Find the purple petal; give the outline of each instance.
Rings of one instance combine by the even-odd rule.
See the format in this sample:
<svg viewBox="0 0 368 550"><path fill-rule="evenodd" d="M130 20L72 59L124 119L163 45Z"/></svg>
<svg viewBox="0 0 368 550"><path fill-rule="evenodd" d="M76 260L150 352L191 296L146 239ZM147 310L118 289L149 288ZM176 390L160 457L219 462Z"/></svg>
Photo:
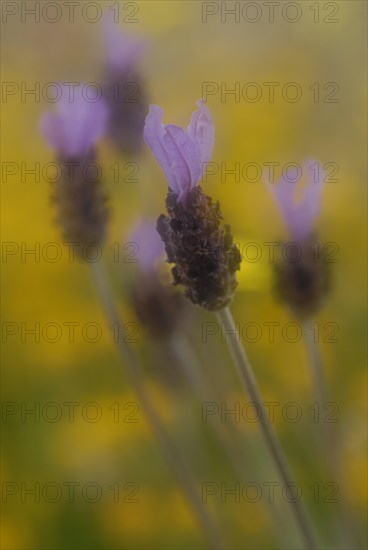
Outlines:
<svg viewBox="0 0 368 550"><path fill-rule="evenodd" d="M188 127L188 134L198 145L200 152L202 167L202 171L204 170L205 166L211 159L214 145L215 132L212 117L208 107L204 104L203 99L197 102L199 109L193 113L190 124Z"/></svg>
<svg viewBox="0 0 368 550"><path fill-rule="evenodd" d="M102 99L95 102L88 101L83 94L83 85L73 89L72 95L69 98L69 87L61 85L62 93L59 101L54 112L46 112L41 119L40 128L42 134L51 148L66 156L73 157L80 155L91 149L99 138L104 134L107 118L108 111L106 106Z"/></svg>
<svg viewBox="0 0 368 550"><path fill-rule="evenodd" d="M294 199L296 183L288 180L282 177L277 184L269 184L269 188L271 191L278 206L282 216L285 222L288 226L292 234L293 232L292 228L294 217Z"/></svg>
<svg viewBox="0 0 368 550"><path fill-rule="evenodd" d="M294 223L297 227L297 231L304 236L308 236L312 229L321 207L321 203L323 186L326 174L319 164L318 177L315 171L309 168L310 164L315 164L315 161L309 161L304 164L304 168L307 172L308 176L308 181L305 187L304 187L301 200L298 206L298 215Z"/></svg>
<svg viewBox="0 0 368 550"><path fill-rule="evenodd" d="M164 142L165 130L162 120L163 112L161 108L155 105L150 105L149 113L146 117L144 131L144 139L145 141L151 149L155 158L160 165L168 181L170 187L175 193L179 194L180 191L176 184L176 179L172 175L172 170L171 159L168 153Z"/></svg>
<svg viewBox="0 0 368 550"><path fill-rule="evenodd" d="M304 164L304 168L307 172L307 182L302 192L300 201L296 203L296 191L298 182L293 182L282 177L277 184L268 184L277 203L282 216L293 238L300 242L304 241L311 233L317 216L320 210L322 189L325 177L325 172L319 166L319 176L317 179L314 171L310 170L309 166L312 161L309 161Z"/></svg>
<svg viewBox="0 0 368 550"><path fill-rule="evenodd" d="M130 68L136 64L139 58L145 50L147 46L146 42L139 38L127 35L119 25L114 20L115 14L109 9L105 11L102 22L103 39L105 48L106 62L111 70L116 70L120 72L127 72Z"/></svg>
<svg viewBox="0 0 368 550"><path fill-rule="evenodd" d="M172 177L176 180L176 185L179 190L179 198L183 198L198 182L201 176L201 163L198 148L196 144L182 128L172 125L167 125L164 137L164 142L166 150L171 160Z"/></svg>
<svg viewBox="0 0 368 550"><path fill-rule="evenodd" d="M127 239L128 242L131 242L136 244L138 248L137 257L138 258L140 267L143 271L150 272L155 269L158 261L164 255L164 245L156 229L156 221L145 219L141 219L135 223L134 227Z"/></svg>
<svg viewBox="0 0 368 550"><path fill-rule="evenodd" d="M144 131L144 138L164 172L172 191L178 195L180 200L184 199L190 189L197 185L202 175L203 166L202 161L207 162L211 155L213 144L213 128L207 108L199 104L200 110L194 113L191 123L187 131L175 125L162 125L162 109L155 105L151 105L146 120Z"/></svg>

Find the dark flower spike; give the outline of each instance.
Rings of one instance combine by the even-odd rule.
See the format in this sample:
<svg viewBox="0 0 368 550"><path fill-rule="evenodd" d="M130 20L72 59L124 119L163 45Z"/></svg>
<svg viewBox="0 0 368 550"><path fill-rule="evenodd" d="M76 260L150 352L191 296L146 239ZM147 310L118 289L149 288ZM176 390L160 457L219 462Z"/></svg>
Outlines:
<svg viewBox="0 0 368 550"><path fill-rule="evenodd" d="M307 320L317 313L323 307L327 295L331 287L331 277L328 260L327 256L322 247L315 238L311 235L308 240L298 243L298 251L293 260L283 257L278 259L275 264L275 290L280 299L288 305L296 317L302 320ZM288 246L295 243L284 243L284 250Z"/></svg>
<svg viewBox="0 0 368 550"><path fill-rule="evenodd" d="M294 257L289 259L284 256L279 258L275 265L276 291L282 301L288 304L295 315L301 319L307 319L313 316L321 308L330 289L330 271L326 256L317 240L314 226L316 218L320 210L323 185L326 173L321 169L318 179L308 168L308 162L304 166L308 175L308 180L303 190L299 203L295 200L297 180L291 181L283 177L276 185L267 183L270 190L275 199L291 237L291 241L284 243L284 251L286 246L294 247L297 251Z"/></svg>
<svg viewBox="0 0 368 550"><path fill-rule="evenodd" d="M230 302L237 284L236 273L240 266L241 258L233 239L228 225L223 225L219 204L204 194L202 189L198 184L211 157L214 141L214 128L210 112L202 101L198 101L198 110L193 114L190 124L186 130L177 126L162 124L162 109L152 104L146 119L144 138L164 172L169 184L169 191L166 199L167 215L160 215L156 228L165 244L168 262L175 264L172 270L174 284L183 286L187 297L194 303L208 310L217 311L227 306Z"/></svg>
<svg viewBox="0 0 368 550"><path fill-rule="evenodd" d="M120 152L130 155L139 153L143 145L143 129L147 106L145 86L142 80L138 65L139 60L147 48L146 42L140 38L127 34L114 20L114 14L111 10L107 9L104 15L102 23L102 29L104 48L104 97L109 109L109 114L107 128L107 134Z"/></svg>
<svg viewBox="0 0 368 550"><path fill-rule="evenodd" d="M175 332L179 325L184 324L188 311L188 305L181 293L175 290L168 282L161 277L160 266L163 261L165 252L164 245L156 229L156 222L149 219L141 219L134 225L133 229L128 237L128 241L134 243L137 247L138 271L131 284L130 294L132 305L139 321L155 337L161 339L167 339Z"/></svg>
<svg viewBox="0 0 368 550"><path fill-rule="evenodd" d="M87 101L82 92L82 87L74 88L73 97L69 97L69 88L62 85L62 95L54 111L44 113L40 126L41 132L51 148L55 150L60 167L61 176L54 184L52 197L57 211L57 220L62 228L64 238L69 242L75 243L75 249L77 253L82 254L84 246L90 243L100 243L104 241L107 216L106 201L98 178L89 177L87 167L96 160L94 147L96 142L104 134L107 117L107 108L102 100L95 103Z"/></svg>

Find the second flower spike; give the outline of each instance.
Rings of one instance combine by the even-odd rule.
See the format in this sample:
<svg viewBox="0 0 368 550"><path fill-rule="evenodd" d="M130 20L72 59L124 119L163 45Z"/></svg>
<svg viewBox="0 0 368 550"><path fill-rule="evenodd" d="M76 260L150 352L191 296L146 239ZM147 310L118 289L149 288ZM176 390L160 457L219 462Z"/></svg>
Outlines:
<svg viewBox="0 0 368 550"><path fill-rule="evenodd" d="M313 161L305 162L304 168L307 175L307 182L302 190L300 200L296 201L298 178L288 179L283 176L277 184L266 183L275 199L289 233L292 240L282 244L284 250L292 249L293 253L290 258L285 252L277 260L275 266L275 287L278 295L290 308L294 315L301 320L312 318L321 308L330 289L330 274L328 258L324 248L317 239L315 228L315 222L321 207L321 201L325 175L324 171L320 170L317 178L310 168L317 163Z"/></svg>
<svg viewBox="0 0 368 550"><path fill-rule="evenodd" d="M102 244L105 238L106 227L108 215L105 194L102 190L95 148L97 141L104 135L107 117L107 109L103 100L92 102L83 94L83 86L75 87L71 93L67 85L61 86L62 94L61 98L54 110L45 112L41 120L40 129L49 146L55 151L57 159L58 176L53 183L53 199L57 213L57 220L62 229L64 239L74 244L75 250L80 257L84 257L85 247L92 243L98 245ZM89 169L98 167L97 176L90 175Z"/></svg>

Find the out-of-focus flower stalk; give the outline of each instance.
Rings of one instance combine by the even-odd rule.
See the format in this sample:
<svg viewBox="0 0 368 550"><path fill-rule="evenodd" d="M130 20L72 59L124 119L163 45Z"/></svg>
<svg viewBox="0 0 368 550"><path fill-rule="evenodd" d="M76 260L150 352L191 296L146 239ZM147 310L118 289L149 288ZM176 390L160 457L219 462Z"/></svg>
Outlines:
<svg viewBox="0 0 368 550"><path fill-rule="evenodd" d="M181 487L206 535L212 549L223 549L224 545L216 524L208 512L193 482L192 476L185 463L168 436L154 405L146 391L135 355L130 345L119 338L116 342L119 353L128 372L130 381L138 397L153 432L160 446L166 460L179 482ZM101 262L91 263L92 272L96 287L102 303L108 323L119 327L122 323L121 316L117 310L112 296L106 274Z"/></svg>
<svg viewBox="0 0 368 550"><path fill-rule="evenodd" d="M284 257L277 262L275 272L276 288L280 297L288 306L295 317L301 322L303 337L313 389L314 396L320 416L328 400L328 396L322 359L318 343L314 341L314 335L310 327L313 322L313 317L321 308L330 289L330 266L316 237L315 222L321 208L322 193L326 175L325 171L320 169L318 175L309 168L316 163L312 160L304 163L307 180L298 202L296 199L298 179L282 177L277 184L267 183L290 235L292 244L297 247L298 253L295 259L289 260ZM345 486L339 446L332 426L322 420L320 430L321 445L324 455L327 468L333 475L340 488ZM352 545L352 523L349 505L345 505L344 501L340 501L341 520L336 523L335 530L338 534L336 540L344 539L348 546Z"/></svg>
<svg viewBox="0 0 368 550"><path fill-rule="evenodd" d="M275 285L279 296L290 309L292 313L302 324L310 372L315 398L320 409L325 405L327 394L322 361L314 342L310 339L311 333L308 323L312 323L312 317L321 308L330 285L329 267L324 256L320 251L322 247L318 246L317 255L314 245L315 233L315 222L321 207L322 192L326 173L320 169L318 176L308 168L314 161L304 163L305 170L308 175L306 184L302 190L300 200L296 201L298 178L282 177L276 184L266 183L275 200L291 239L291 243L297 248L296 257L291 259L284 257L278 259L275 271ZM334 453L331 453L331 430L322 422L321 438L327 462L331 464L333 471L336 471Z"/></svg>
<svg viewBox="0 0 368 550"><path fill-rule="evenodd" d="M201 373L201 369L196 356L192 350L190 344L184 335L176 334L170 340L168 344L170 350L177 364L192 387L197 397L199 403L223 402L224 398L223 394L219 394L218 388L214 379L204 379ZM234 471L245 484L249 483L250 475L253 482L258 482L260 476L258 471L257 479L253 472L253 468L249 456L249 449L245 450L246 446L246 441L243 449L238 440L240 434L235 425L231 422L226 424L226 429L222 428L215 416L209 415L209 424L220 447L223 454L226 458ZM287 535L282 527L282 515L283 511L277 504L266 501L267 517L280 543L283 541L285 545L292 540L286 541Z"/></svg>

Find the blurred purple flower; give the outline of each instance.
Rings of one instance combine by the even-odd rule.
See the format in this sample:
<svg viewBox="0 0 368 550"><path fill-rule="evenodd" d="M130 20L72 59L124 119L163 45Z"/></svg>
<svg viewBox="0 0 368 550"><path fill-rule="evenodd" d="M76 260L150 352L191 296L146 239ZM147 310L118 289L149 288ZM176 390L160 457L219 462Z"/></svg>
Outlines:
<svg viewBox="0 0 368 550"><path fill-rule="evenodd" d="M321 168L317 179L314 171L310 170L308 165L315 162L310 160L303 165L308 175L307 185L302 189L300 201L296 202L296 193L298 181L292 181L282 177L277 184L267 183L278 206L284 220L293 238L299 242L303 242L311 235L315 221L320 209L322 190L325 177L325 172Z"/></svg>
<svg viewBox="0 0 368 550"><path fill-rule="evenodd" d="M208 163L211 157L214 143L214 128L210 111L202 100L197 102L199 109L194 112L187 130L174 125L162 125L162 118L163 112L161 108L155 105L151 105L146 120L144 131L144 139L151 149L156 159L161 166L168 181L170 189L178 196L180 201L185 200L190 190L194 188L202 178L206 163Z"/></svg>
<svg viewBox="0 0 368 550"><path fill-rule="evenodd" d="M156 221L143 218L136 222L127 240L136 244L138 248L138 257L139 265L142 271L149 273L155 270L159 259L164 255L164 245L156 229Z"/></svg>
<svg viewBox="0 0 368 550"><path fill-rule="evenodd" d="M73 96L69 96L70 91L68 86L61 85L62 93L59 102L57 103L55 111L48 111L41 117L40 128L41 132L51 148L66 157L78 157L83 155L89 151L100 137L104 134L108 113L107 108L103 100L92 102L88 101L83 95L83 85L73 89Z"/></svg>
<svg viewBox="0 0 368 550"><path fill-rule="evenodd" d="M140 153L143 146L143 130L147 107L146 92L141 72L138 66L138 60L147 47L146 41L141 38L126 34L121 26L114 22L114 15L111 10L107 10L104 15L102 23L102 31L104 46L103 83L103 96L109 108L109 116L107 130L107 134L120 153L131 155Z"/></svg>
<svg viewBox="0 0 368 550"><path fill-rule="evenodd" d="M110 10L106 10L103 17L102 24L102 28L106 62L110 70L122 73L127 72L135 65L147 46L146 42L140 38L126 34L120 26L114 21L114 13Z"/></svg>

